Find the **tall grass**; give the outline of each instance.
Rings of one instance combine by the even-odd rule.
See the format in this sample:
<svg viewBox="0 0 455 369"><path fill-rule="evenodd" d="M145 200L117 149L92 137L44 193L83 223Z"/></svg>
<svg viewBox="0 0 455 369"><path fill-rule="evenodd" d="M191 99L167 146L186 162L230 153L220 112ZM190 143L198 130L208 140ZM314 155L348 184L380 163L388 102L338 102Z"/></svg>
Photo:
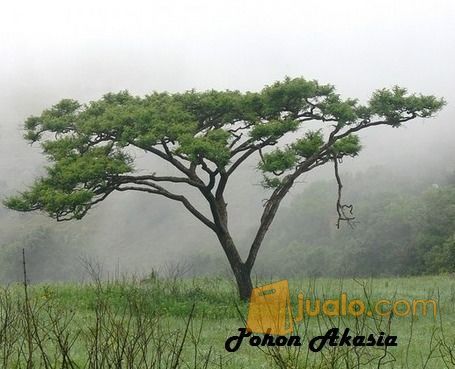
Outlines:
<svg viewBox="0 0 455 369"><path fill-rule="evenodd" d="M437 317L380 318L363 316L359 318L347 317L332 318L323 316L305 319L294 329L302 338L302 347L252 347L244 343L239 351L230 354L224 350L224 341L241 327L247 312L247 305L238 302L235 288L229 281L219 278L181 279L155 277L141 280L132 278L103 281L96 278L91 283L67 284L13 285L0 289L0 368L93 369L212 368L250 368L263 367L288 368L385 368L428 369L455 368L455 281L449 277L432 277L355 280L320 279L291 281L291 295L296 297L296 291L303 290L312 299L333 298L344 290L353 298L357 297L373 301L379 298L438 298L439 308ZM326 347L319 354L308 351L308 340L317 335L322 335L332 327L349 327L353 333L366 335L383 331L398 336L399 347Z"/></svg>

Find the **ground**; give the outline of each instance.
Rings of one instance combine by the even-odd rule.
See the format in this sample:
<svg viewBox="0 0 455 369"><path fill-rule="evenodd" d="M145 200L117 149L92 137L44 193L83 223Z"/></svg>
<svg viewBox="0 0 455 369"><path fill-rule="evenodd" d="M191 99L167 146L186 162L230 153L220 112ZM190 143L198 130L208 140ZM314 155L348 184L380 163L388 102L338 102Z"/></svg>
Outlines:
<svg viewBox="0 0 455 369"><path fill-rule="evenodd" d="M302 336L303 344L301 348L283 348L279 350L251 347L245 342L237 352L229 353L224 348L225 339L237 333L238 327L245 327L248 305L238 301L234 283L220 278L175 279L171 280L153 278L142 282L126 279L120 281L65 284L53 283L28 286L28 300L24 299L25 288L20 284L5 287L0 296L0 365L5 368L27 367L26 362L34 362L34 368L187 368L259 368L263 367L292 368L455 368L455 279L449 276L427 277L358 279L302 279L289 281L292 305L296 311L298 291L313 299L338 298L341 292L347 292L349 299L360 298L372 304L381 299L400 300L437 299L438 311L435 319L430 312L427 316L381 318L372 316L334 318L320 317L306 318L295 327L295 332ZM365 334L384 332L398 337L398 346L386 349L380 348L327 347L317 354L308 350L308 339L323 334L331 327L348 327L353 331ZM259 286L271 281L258 281Z"/></svg>

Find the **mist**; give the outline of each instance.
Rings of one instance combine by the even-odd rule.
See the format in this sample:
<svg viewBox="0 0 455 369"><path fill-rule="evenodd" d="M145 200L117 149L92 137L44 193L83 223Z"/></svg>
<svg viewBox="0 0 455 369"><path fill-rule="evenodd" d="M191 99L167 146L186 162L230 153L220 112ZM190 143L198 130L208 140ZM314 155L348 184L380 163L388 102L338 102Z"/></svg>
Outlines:
<svg viewBox="0 0 455 369"><path fill-rule="evenodd" d="M133 1L129 3L103 0L71 2L51 1L29 2L24 1L4 2L0 16L0 194L4 197L22 190L44 172L45 161L38 146L30 146L22 137L22 124L28 116L39 113L64 98L73 98L85 102L100 98L104 93L128 90L133 94L142 95L155 91L177 92L194 88L200 90L210 89L255 91L287 76L308 78L335 85L341 95L366 101L375 89L397 85L416 92L444 97L448 104L435 119L417 119L398 129L377 128L361 133L363 149L359 157L345 161L340 170L349 178L381 167L377 182L389 186L398 185L404 192L410 183L420 183L422 188L441 183L455 170L455 127L453 123L455 94L455 3L449 0L421 1L411 0L397 1L280 1ZM176 204L153 196L120 193L115 194L98 206L83 220L70 223L58 223L40 214L20 214L0 208L0 245L5 252L20 242L32 248L35 242L60 244L64 241L68 246L35 253L37 270L31 272L43 279L77 278L81 271L78 261L82 257L95 258L109 270L119 265L123 272L148 273L151 269L188 260L189 255L224 257L213 235ZM252 161L236 177L228 194L233 232L238 242L246 244L257 224L265 192L260 186L261 177ZM314 182L332 179L332 168L322 168L308 174L293 190L281 212L285 212L297 197ZM66 251L69 268L57 269L54 258ZM160 163L138 153L138 159L145 167L159 168ZM56 240L46 239L46 229Z"/></svg>

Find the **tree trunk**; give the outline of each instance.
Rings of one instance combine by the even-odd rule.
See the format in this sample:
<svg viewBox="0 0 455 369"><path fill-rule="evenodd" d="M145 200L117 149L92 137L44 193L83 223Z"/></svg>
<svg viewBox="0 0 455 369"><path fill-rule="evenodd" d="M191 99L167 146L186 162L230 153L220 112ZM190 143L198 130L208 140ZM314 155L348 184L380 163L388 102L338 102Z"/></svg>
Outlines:
<svg viewBox="0 0 455 369"><path fill-rule="evenodd" d="M251 279L250 270L247 269L243 263L241 267L241 268L237 270L233 270L236 280L238 288L239 294L240 299L243 301L248 301L250 298L253 287Z"/></svg>

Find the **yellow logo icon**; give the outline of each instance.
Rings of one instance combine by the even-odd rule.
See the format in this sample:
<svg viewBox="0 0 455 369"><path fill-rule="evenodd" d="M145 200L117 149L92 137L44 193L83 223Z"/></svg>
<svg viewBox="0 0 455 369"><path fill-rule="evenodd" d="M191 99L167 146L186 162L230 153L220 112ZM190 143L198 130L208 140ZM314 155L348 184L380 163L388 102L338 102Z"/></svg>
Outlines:
<svg viewBox="0 0 455 369"><path fill-rule="evenodd" d="M250 300L247 322L247 330L256 333L266 333L274 335L285 335L293 332L293 323L288 282L287 280L280 281L258 287L253 289Z"/></svg>

